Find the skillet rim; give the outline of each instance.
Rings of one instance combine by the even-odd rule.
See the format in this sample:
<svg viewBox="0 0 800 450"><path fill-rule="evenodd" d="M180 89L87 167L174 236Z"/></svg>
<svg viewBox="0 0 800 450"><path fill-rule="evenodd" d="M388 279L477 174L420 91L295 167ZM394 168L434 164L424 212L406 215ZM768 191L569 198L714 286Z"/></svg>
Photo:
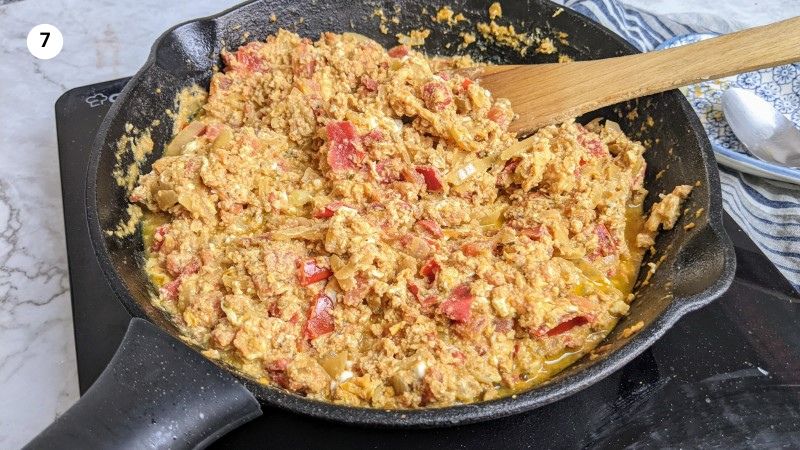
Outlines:
<svg viewBox="0 0 800 450"><path fill-rule="evenodd" d="M708 220L706 226L715 236L723 258L723 265L720 278L700 292L686 297L675 297L663 312L649 325L603 359L576 373L513 396L483 402L437 408L393 410L345 406L306 398L281 389L257 383L212 360L221 369L232 375L249 389L261 402L316 418L356 425L376 426L394 428L413 428L451 426L478 422L512 415L535 409L573 394L595 383L621 368L652 345L684 315L706 305L724 293L733 281L736 265L734 248L722 225L722 202L719 176L710 143L696 115L683 95L677 89L662 94L682 105L679 114L686 117L689 127L686 131L696 137L708 182L709 198ZM178 29L187 25L211 22L216 25L219 20L255 3L268 3L270 0L250 0L213 15L186 21L173 26L157 38L145 63L128 82L102 121L92 145L87 177L86 198L87 218L93 249L107 281L119 300L132 316L154 322L128 291L111 258L100 223L97 200L97 183L99 163L114 118L120 114L126 98L148 71L157 65L157 53L167 39ZM568 8L562 12L586 28L592 28L620 46L624 54L639 53L637 49L618 35L602 25ZM549 0L529 0L541 7L562 7ZM681 248L692 247L692 238L681 242Z"/></svg>

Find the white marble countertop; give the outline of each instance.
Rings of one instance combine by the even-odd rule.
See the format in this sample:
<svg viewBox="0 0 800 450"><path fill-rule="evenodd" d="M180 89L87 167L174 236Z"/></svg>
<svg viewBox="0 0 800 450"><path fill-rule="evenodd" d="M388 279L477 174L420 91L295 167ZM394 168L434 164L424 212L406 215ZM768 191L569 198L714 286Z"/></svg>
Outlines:
<svg viewBox="0 0 800 450"><path fill-rule="evenodd" d="M0 438L0 448L17 448L25 443L74 402L78 394L53 110L55 100L69 88L132 75L144 61L155 38L163 31L178 22L217 12L235 4L236 0L207 0L202 2L146 0L135 1L106 0L93 2L76 0L0 0L0 53L4 62L0 67L0 262ZM722 32L800 15L800 2L779 0L623 0L628 4L656 13L672 15L685 23L692 23L697 12L718 17L714 31ZM31 57L26 47L26 35L33 26L40 23L54 24L63 32L64 48L60 55L51 60L41 61Z"/></svg>

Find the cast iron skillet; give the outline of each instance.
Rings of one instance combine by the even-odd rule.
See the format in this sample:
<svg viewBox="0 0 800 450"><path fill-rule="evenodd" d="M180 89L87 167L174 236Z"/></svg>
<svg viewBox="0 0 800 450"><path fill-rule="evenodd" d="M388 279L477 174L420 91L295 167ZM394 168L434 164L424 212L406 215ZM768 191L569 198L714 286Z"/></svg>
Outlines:
<svg viewBox="0 0 800 450"><path fill-rule="evenodd" d="M684 214L674 229L658 237L654 260L663 258L654 276L639 291L629 313L606 340L608 351L594 361L586 357L542 386L510 398L448 408L393 411L346 407L309 400L281 389L259 385L209 361L166 334L178 336L176 328L148 302L151 285L141 267L143 246L140 235L119 239L105 233L126 217L127 194L113 179L115 145L129 123L141 129L150 128L157 147L142 169L146 173L171 137L172 121L164 112L174 108L175 93L194 83L207 86L221 48L234 48L250 40L261 39L283 26L315 39L321 31L357 31L389 47L395 43L394 33L422 26L433 30L424 49L431 54L453 54L461 41L458 32L486 19L486 3L479 1L447 2L472 21L453 28L429 20L439 5L419 0L399 4L400 25L392 26L388 35L380 32L378 19L372 15L378 5L390 16L395 14L394 3L335 2L331 0L298 3L287 0L262 0L244 4L213 17L187 22L168 31L157 40L146 64L128 84L102 123L92 151L86 200L89 226L97 257L112 288L131 314L150 322L134 319L123 343L109 367L76 406L31 443L35 446L80 444L189 447L206 445L228 430L260 414L258 401L304 414L354 424L400 427L453 425L491 419L533 409L579 391L616 370L646 349L683 315L712 301L727 289L733 277L735 265L733 248L722 227L720 189L717 171L708 142L698 120L681 94L674 91L608 107L580 119L584 122L599 116L616 119L627 134L648 144L646 187L651 191L646 208L657 198L657 193L670 191L675 185L699 182L686 206L693 212L703 208L702 215ZM568 45L556 42L559 51L576 59L593 59L633 53L635 49L608 30L545 0L505 3L502 23L513 23L519 31L538 28L547 36L559 30L568 33ZM492 44L470 46L465 52L480 60L502 63L555 62L557 55L521 54ZM632 337L622 338L620 330L642 321L645 327ZM279 19L273 24L268 17L274 12ZM653 118L654 126L645 126L648 116ZM683 229L691 221L696 227Z"/></svg>

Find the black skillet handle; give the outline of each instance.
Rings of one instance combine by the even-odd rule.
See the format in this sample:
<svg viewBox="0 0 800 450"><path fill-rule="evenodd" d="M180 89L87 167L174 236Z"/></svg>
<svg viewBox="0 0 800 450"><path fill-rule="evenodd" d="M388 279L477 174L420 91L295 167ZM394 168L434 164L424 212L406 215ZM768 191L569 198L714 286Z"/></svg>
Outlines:
<svg viewBox="0 0 800 450"><path fill-rule="evenodd" d="M261 415L260 405L253 395L231 376L188 347L145 320L133 318L120 346L107 367L81 399L25 447L32 449L75 448L87 449L110 448L156 448L189 449L203 448L233 429Z"/></svg>
<svg viewBox="0 0 800 450"><path fill-rule="evenodd" d="M675 298L694 305L694 309L702 306L723 294L729 287L733 281L736 270L736 257L733 244L722 226L717 227L711 224L707 224L692 235L682 247L675 262L673 293Z"/></svg>

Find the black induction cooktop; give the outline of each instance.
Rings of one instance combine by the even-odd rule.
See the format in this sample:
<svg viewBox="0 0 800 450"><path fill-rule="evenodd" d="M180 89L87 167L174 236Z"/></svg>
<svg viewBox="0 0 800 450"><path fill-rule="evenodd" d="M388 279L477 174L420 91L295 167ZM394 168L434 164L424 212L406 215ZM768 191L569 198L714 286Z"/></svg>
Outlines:
<svg viewBox="0 0 800 450"><path fill-rule="evenodd" d="M735 283L721 299L685 317L657 343L618 372L575 395L532 412L473 425L425 430L393 430L347 426L305 417L264 405L264 415L219 440L213 448L486 448L596 448L709 447L722 448L800 448L800 297L729 216L725 216L725 226L736 246L738 265ZM86 223L84 193L90 145L101 120L128 79L124 79L78 88L65 93L56 103L57 128L79 381L81 394L88 389L113 355L130 318L105 282L92 250Z"/></svg>

